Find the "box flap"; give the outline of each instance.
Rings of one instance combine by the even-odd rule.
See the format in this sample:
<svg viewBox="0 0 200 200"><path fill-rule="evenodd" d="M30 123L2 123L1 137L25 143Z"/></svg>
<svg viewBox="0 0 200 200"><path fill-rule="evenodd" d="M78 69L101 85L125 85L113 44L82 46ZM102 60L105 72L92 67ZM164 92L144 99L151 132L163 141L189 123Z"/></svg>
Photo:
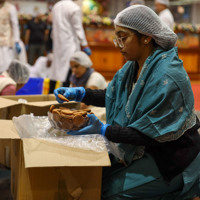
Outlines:
<svg viewBox="0 0 200 200"><path fill-rule="evenodd" d="M16 130L12 120L0 120L0 124L1 130L0 135L0 139L18 139L20 138Z"/></svg>
<svg viewBox="0 0 200 200"><path fill-rule="evenodd" d="M16 101L4 98L0 97L0 109L3 108L11 106L21 104Z"/></svg>
<svg viewBox="0 0 200 200"><path fill-rule="evenodd" d="M26 168L33 167L50 167L55 166L53 167L64 166L110 166L110 160L107 152L106 151L102 152L98 152L69 147L59 144L46 141L41 139L33 138L24 138L23 141L23 149L24 153L25 165Z"/></svg>
<svg viewBox="0 0 200 200"><path fill-rule="evenodd" d="M37 102L28 102L27 105L36 106L41 107L45 106L49 106L53 104L58 104L58 102L56 101L39 101Z"/></svg>
<svg viewBox="0 0 200 200"><path fill-rule="evenodd" d="M24 99L28 101L29 102L45 101L55 101L56 99L55 95L53 94L49 94L45 95L14 95L2 96L2 98L10 99L11 100L18 101L18 99Z"/></svg>

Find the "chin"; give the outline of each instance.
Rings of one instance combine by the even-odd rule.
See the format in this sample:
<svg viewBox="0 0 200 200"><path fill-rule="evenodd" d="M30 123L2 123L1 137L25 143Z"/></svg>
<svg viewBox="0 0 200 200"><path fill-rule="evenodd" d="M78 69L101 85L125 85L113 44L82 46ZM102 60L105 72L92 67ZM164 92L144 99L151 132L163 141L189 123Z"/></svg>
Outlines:
<svg viewBox="0 0 200 200"><path fill-rule="evenodd" d="M126 56L124 56L125 60L128 61L134 61L133 58Z"/></svg>

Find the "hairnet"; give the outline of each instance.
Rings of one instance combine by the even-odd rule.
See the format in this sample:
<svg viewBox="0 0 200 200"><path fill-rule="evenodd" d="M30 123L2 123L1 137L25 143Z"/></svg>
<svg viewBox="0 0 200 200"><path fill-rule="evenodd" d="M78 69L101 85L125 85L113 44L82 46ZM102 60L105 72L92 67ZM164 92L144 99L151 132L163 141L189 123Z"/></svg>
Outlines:
<svg viewBox="0 0 200 200"><path fill-rule="evenodd" d="M30 73L29 68L27 65L27 64L21 62L17 60L13 60L9 66L8 73L11 78L18 84L24 84L28 81Z"/></svg>
<svg viewBox="0 0 200 200"><path fill-rule="evenodd" d="M169 0L155 0L155 2L157 2L161 4L166 5L168 8L169 4Z"/></svg>
<svg viewBox="0 0 200 200"><path fill-rule="evenodd" d="M145 5L145 1L143 0L131 0L130 5L141 4L141 5Z"/></svg>
<svg viewBox="0 0 200 200"><path fill-rule="evenodd" d="M87 68L90 68L92 65L93 64L90 58L87 54L82 51L78 51L74 53L70 59L70 61L74 61Z"/></svg>
<svg viewBox="0 0 200 200"><path fill-rule="evenodd" d="M123 27L131 29L137 31L142 34L149 36L150 36L154 39L156 43L164 49L168 50L175 46L175 44L177 40L177 35L163 22L160 19L154 11L150 8L146 6L142 5L133 5L123 10L119 13L117 15L115 19L114 20L114 24Z"/></svg>

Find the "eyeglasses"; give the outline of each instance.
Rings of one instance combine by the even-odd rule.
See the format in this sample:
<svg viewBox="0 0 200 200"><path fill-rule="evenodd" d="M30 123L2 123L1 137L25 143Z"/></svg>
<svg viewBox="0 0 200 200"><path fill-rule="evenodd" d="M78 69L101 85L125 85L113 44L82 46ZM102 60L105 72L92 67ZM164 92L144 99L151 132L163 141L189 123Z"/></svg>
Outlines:
<svg viewBox="0 0 200 200"><path fill-rule="evenodd" d="M129 37L127 36L123 37L115 38L114 37L113 42L116 48L117 47L119 46L121 48L125 47L124 46L124 44L123 39Z"/></svg>

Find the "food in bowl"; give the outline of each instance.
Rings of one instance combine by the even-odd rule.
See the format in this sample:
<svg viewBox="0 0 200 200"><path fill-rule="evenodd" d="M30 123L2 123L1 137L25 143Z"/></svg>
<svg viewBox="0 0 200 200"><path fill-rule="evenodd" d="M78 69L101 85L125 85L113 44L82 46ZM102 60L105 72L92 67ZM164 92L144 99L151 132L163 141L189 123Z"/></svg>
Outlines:
<svg viewBox="0 0 200 200"><path fill-rule="evenodd" d="M62 107L56 108L56 107L52 105L49 110L48 115L49 120L52 126L56 129L60 129L68 131L69 130L78 130L86 126L89 120L87 114L91 114L91 110L90 109L74 110L68 108Z"/></svg>

